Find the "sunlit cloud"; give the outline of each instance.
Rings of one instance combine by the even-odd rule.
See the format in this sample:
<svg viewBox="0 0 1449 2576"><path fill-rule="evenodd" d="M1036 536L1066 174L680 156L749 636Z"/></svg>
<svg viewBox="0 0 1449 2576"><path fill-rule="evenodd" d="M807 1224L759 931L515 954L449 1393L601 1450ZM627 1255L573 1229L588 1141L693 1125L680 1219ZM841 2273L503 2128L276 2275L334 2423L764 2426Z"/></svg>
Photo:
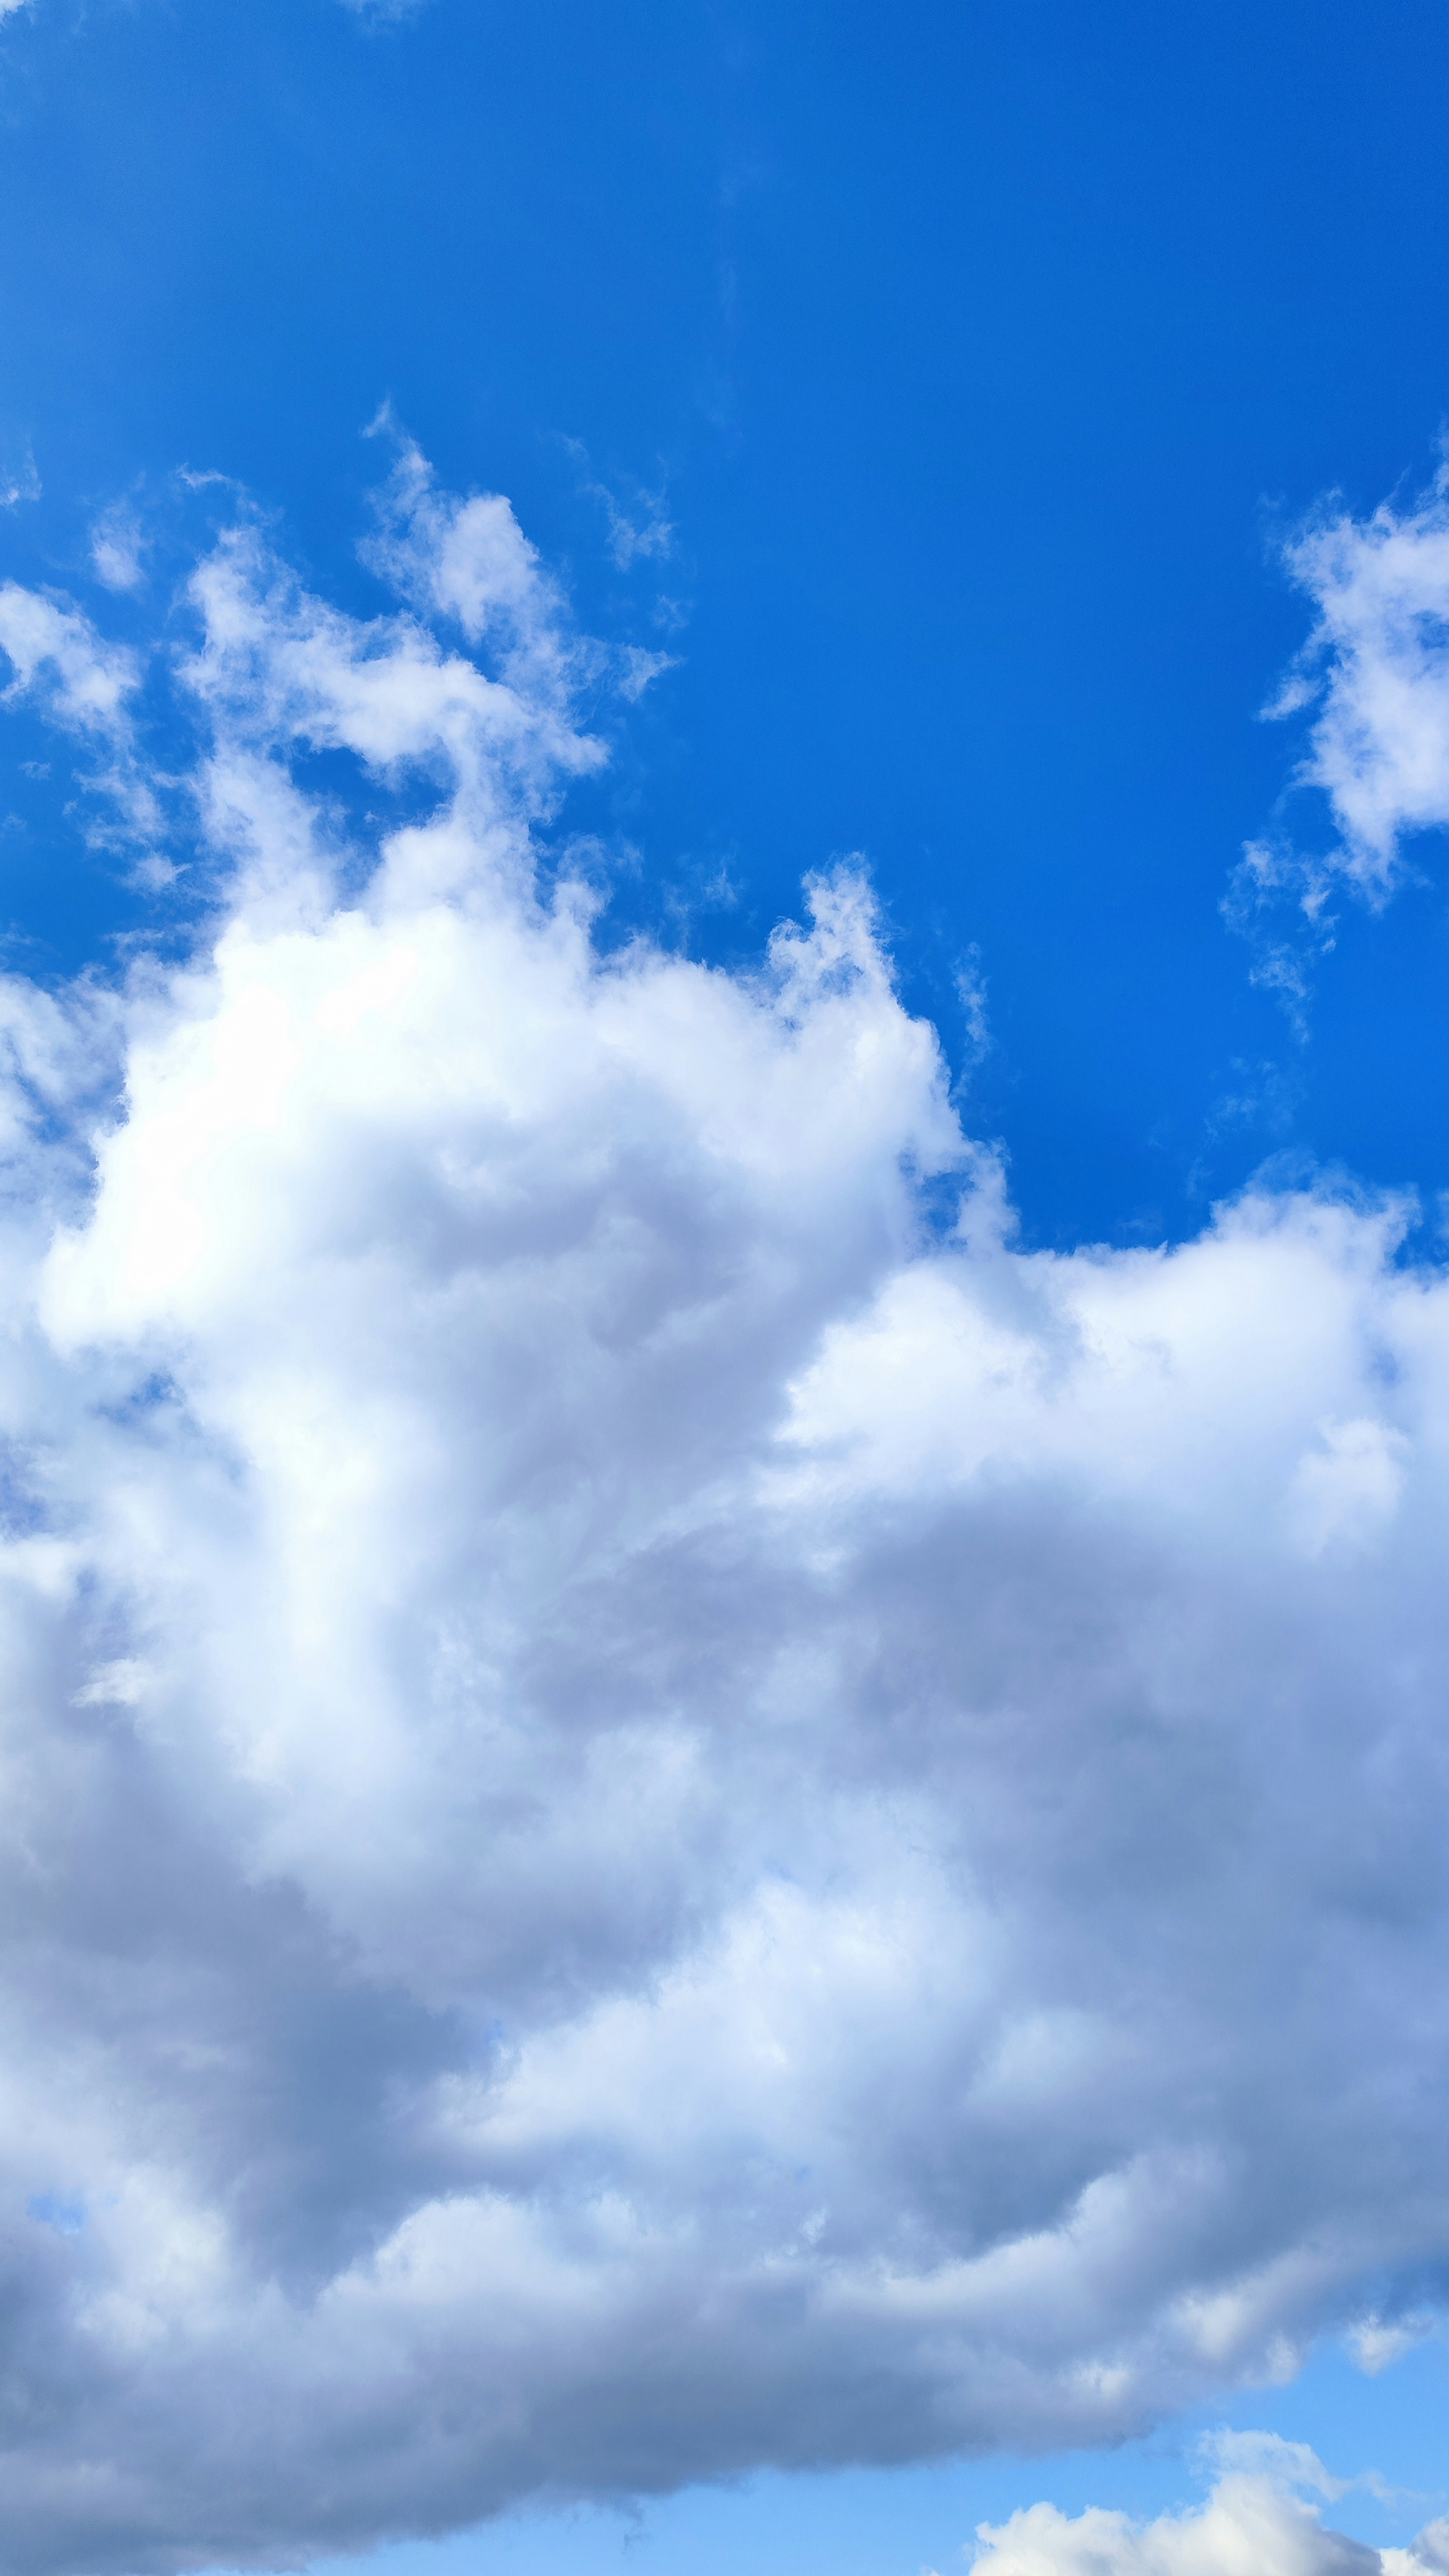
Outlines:
<svg viewBox="0 0 1449 2576"><path fill-rule="evenodd" d="M1254 946L1254 979L1277 992L1300 1029L1305 1028L1313 959L1334 943L1334 901L1347 894L1379 909L1413 868L1416 837L1449 826L1449 468L1448 463L1406 508L1386 502L1363 521L1331 502L1289 537L1282 550L1283 567L1315 612L1313 631L1265 712L1271 719L1311 715L1306 748L1294 776L1289 812L1298 813L1301 790L1318 791L1333 835L1326 847L1306 847L1286 826L1246 847L1223 909Z"/></svg>
<svg viewBox="0 0 1449 2576"><path fill-rule="evenodd" d="M750 2467L1113 2439L1211 2388L1290 2372L1316 2333L1358 2328L1367 2367L1421 2315L1449 2237L1439 2089L1449 2023L1442 1530L1449 1503L1449 1292L1403 1200L1257 1188L1174 1250L1022 1250L998 1159L963 1129L936 1034L902 1007L865 869L824 874L754 963L733 974L600 932L598 891L569 874L567 794L606 757L579 709L627 687L496 495L451 496L398 433L365 551L394 604L362 620L310 592L241 507L195 566L146 670L174 701L165 772L136 713L142 661L71 600L0 591L10 693L151 793L198 899L187 953L50 993L4 982L1 1410L7 1875L3 2158L9 2295L34 2404L9 2436L9 2550L25 2572L242 2564L463 2523L525 2496L635 2492ZM1358 2566L1300 2499L1238 2463L1196 2522L1107 2540L1123 2569L1211 2568L1193 2532L1258 2533L1265 2569ZM987 2545L992 2574L1098 2541L1025 2517Z"/></svg>
<svg viewBox="0 0 1449 2576"><path fill-rule="evenodd" d="M982 2526L971 2562L974 2576L1249 2576L1389 2576L1420 2576L1449 2567L1449 2521L1428 2525L1411 2548L1377 2550L1323 2525L1319 2500L1341 2497L1348 2483L1331 2476L1307 2446L1252 2433L1222 2438L1219 2476L1203 2506L1140 2523L1119 2512L1092 2508L1074 2518L1043 2502L1021 2510L1000 2527Z"/></svg>

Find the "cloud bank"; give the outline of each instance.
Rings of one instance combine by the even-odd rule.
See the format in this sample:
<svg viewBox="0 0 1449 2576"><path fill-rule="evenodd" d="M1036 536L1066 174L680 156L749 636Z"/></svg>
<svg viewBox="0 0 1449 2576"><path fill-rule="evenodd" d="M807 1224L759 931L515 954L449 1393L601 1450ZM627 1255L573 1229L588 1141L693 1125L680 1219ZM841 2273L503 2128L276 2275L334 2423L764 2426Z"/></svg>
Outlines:
<svg viewBox="0 0 1449 2576"><path fill-rule="evenodd" d="M714 971L641 940L610 951L555 823L566 787L604 757L576 709L630 669L584 641L502 500L449 498L404 448L367 551L400 604L367 623L307 593L243 511L194 568L169 673L177 728L160 763L141 725L139 669L69 602L3 592L10 688L103 758L98 788L139 850L161 835L202 909L185 951L50 995L13 975L0 986L3 1912L0 2240L10 2373L0 2384L0 2479L9 2566L26 2576L279 2562L478 2518L520 2498L645 2491L741 2468L1113 2439L1218 2384L1289 2371L1314 2334L1356 2326L1375 2350L1442 2297L1449 2243L1448 1733L1449 1287L1392 1199L1252 1191L1174 1250L1022 1252L996 1160L962 1130L935 1034L901 1007L864 878L823 877L751 972ZM1208 2567L1189 2525L1178 2540L1111 2541L1124 2567ZM991 2541L997 2571L1068 2542L1027 2519ZM1283 2568L1347 2567L1292 2523Z"/></svg>

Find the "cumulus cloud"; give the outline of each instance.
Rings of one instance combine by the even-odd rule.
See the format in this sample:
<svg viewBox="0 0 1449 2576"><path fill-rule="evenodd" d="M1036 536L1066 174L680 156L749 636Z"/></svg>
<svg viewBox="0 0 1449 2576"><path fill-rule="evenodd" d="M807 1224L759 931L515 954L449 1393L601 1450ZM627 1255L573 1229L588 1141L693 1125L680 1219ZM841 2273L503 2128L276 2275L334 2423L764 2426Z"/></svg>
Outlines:
<svg viewBox="0 0 1449 2576"><path fill-rule="evenodd" d="M368 546L399 604L363 622L312 596L243 517L194 569L173 676L205 920L183 958L137 958L118 991L0 989L6 1182L0 1195L4 1929L0 2238L13 2374L0 2391L7 2548L24 2576L270 2562L460 2523L524 2497L644 2491L745 2467L1112 2439L1219 2383L1285 2372L1319 2331L1392 2331L1440 2297L1449 2238L1441 2101L1449 2044L1443 1527L1449 1500L1449 1283L1413 1258L1407 1205L1325 1192L1251 1192L1174 1250L1023 1252L995 1160L961 1130L935 1033L903 1010L862 874L823 877L749 972L599 938L595 894L568 879L561 800L604 756L576 713L602 666L501 500L447 496L404 442ZM122 726L133 668L72 606L1 592L14 681L67 728ZM1282 2565L1328 2542L1282 2504ZM1269 2508L1222 2488L1218 2520Z"/></svg>
<svg viewBox="0 0 1449 2576"><path fill-rule="evenodd" d="M1284 2443L1268 2435L1230 2436L1222 2445L1223 2471L1203 2507L1140 2524L1117 2512L1091 2509L1072 2519L1045 2502L1018 2512L1002 2527L981 2526L971 2564L975 2576L1250 2576L1421 2576L1449 2565L1449 2523L1432 2524L1409 2550L1371 2548L1323 2526L1318 2507L1304 2496L1336 2497L1345 2491L1305 2446Z"/></svg>
<svg viewBox="0 0 1449 2576"><path fill-rule="evenodd" d="M1371 899L1381 900L1394 881L1404 836L1449 824L1449 468L1446 461L1427 490L1405 510L1385 503L1365 522L1331 509L1313 519L1285 547L1286 569L1317 611L1314 633L1269 712L1285 716L1311 705L1316 711L1300 781L1324 792L1341 838L1331 864Z"/></svg>
<svg viewBox="0 0 1449 2576"><path fill-rule="evenodd" d="M1304 1027L1312 955L1332 945L1335 922L1328 906L1344 887L1377 908L1403 877L1405 841L1449 824L1449 466L1446 460L1427 489L1405 508L1386 502L1363 521L1332 503L1315 513L1281 549L1284 568L1316 612L1313 630L1265 714L1282 719L1313 710L1307 745L1293 785L1322 792L1337 837L1326 851L1304 854L1283 832L1248 844L1223 909L1255 947L1254 979L1277 992L1300 1029ZM1286 937L1273 924L1286 902L1301 916L1296 934Z"/></svg>
<svg viewBox="0 0 1449 2576"><path fill-rule="evenodd" d="M1405 848L1417 835L1449 826L1449 468L1445 462L1425 492L1405 508L1386 502L1363 521L1333 503L1319 510L1283 545L1283 566L1316 612L1313 630L1265 714L1279 719L1313 711L1306 749L1292 786L1322 792L1335 836L1326 849L1305 850L1283 829L1250 843L1233 873L1222 911L1252 946L1252 979L1277 994L1300 1037L1306 1033L1314 961L1333 946L1338 923L1331 905L1345 891L1378 909L1388 900L1411 864Z"/></svg>
<svg viewBox="0 0 1449 2576"><path fill-rule="evenodd" d="M1449 2566L1449 2520L1430 2524L1409 2549L1377 2550L1323 2526L1318 2499L1337 2500L1351 2484L1378 2485L1375 2479L1347 2481L1332 2476L1309 2447L1263 2433L1222 2434L1203 2447L1221 2472L1202 2507L1140 2523L1121 2513L1094 2508L1072 2518L1043 2502L1017 2512L1004 2526L980 2525L971 2564L975 2576L1420 2576Z"/></svg>

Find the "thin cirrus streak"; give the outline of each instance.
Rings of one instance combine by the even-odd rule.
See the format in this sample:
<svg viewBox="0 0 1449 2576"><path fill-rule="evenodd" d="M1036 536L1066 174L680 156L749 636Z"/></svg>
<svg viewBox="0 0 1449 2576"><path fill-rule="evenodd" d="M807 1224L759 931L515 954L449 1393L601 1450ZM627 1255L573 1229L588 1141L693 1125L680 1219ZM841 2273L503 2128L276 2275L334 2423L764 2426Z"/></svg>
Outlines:
<svg viewBox="0 0 1449 2576"><path fill-rule="evenodd" d="M428 4L426 0L342 0L342 4L366 25L381 26L407 20ZM0 0L0 21L34 7L37 0Z"/></svg>
<svg viewBox="0 0 1449 2576"><path fill-rule="evenodd" d="M549 831L564 785L602 760L575 707L639 669L584 642L502 500L451 501L404 446L368 554L402 605L367 624L306 593L243 512L193 571L172 685L197 758L148 766L138 672L72 604L4 598L13 687L104 753L115 831L210 890L189 952L54 993L4 983L4 1955L0 2191L14 2374L1 2395L7 2547L21 2574L257 2563L464 2523L524 2497L654 2490L743 2467L1110 2440L1217 2385L1290 2370L1314 2334L1358 2325L1368 2354L1441 2293L1449 2247L1444 1516L1449 1497L1449 1288L1403 1250L1410 1211L1369 1195L1253 1190L1174 1250L1020 1251L997 1161L961 1129L935 1033L901 1008L862 874L824 877L752 973L714 971L643 940L608 951ZM309 784L315 755L356 767L401 817L365 848Z"/></svg>

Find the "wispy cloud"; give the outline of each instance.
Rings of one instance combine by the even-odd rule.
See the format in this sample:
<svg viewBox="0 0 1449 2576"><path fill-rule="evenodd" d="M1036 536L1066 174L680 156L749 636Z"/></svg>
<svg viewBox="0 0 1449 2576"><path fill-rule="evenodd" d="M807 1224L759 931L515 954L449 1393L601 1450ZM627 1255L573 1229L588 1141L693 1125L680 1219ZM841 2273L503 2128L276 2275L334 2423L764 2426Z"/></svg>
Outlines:
<svg viewBox="0 0 1449 2576"><path fill-rule="evenodd" d="M9 508L36 501L40 496L42 488L31 446L28 441L18 450L0 451L0 508ZM5 0L0 0L0 17L5 13Z"/></svg>
<svg viewBox="0 0 1449 2576"><path fill-rule="evenodd" d="M342 0L342 5L366 25L379 26L400 24L418 15L428 4L428 0Z"/></svg>
<svg viewBox="0 0 1449 2576"><path fill-rule="evenodd" d="M143 675L141 659L129 648L104 641L83 611L62 596L36 592L11 581L0 584L0 656L10 667L9 685L0 691L0 705L32 704L58 729L78 740L93 762L82 783L110 812L91 823L92 838L138 844L133 854L144 865L162 832L161 801L137 745L133 708Z"/></svg>
<svg viewBox="0 0 1449 2576"><path fill-rule="evenodd" d="M652 491L636 485L626 499L594 474L586 447L577 439L567 438L562 442L579 470L582 491L601 506L606 522L610 555L618 570L627 571L640 561L667 559L674 548L674 527L665 515L665 490Z"/></svg>
<svg viewBox="0 0 1449 2576"><path fill-rule="evenodd" d="M11 580L0 585L0 649L10 661L12 675L7 694L12 701L24 695L39 697L50 720L71 731L119 742L129 735L128 701L133 697L141 676L135 655L123 647L104 643L85 614L64 599L28 590Z"/></svg>
<svg viewBox="0 0 1449 2576"><path fill-rule="evenodd" d="M120 501L99 515L92 529L91 560L95 575L105 588L118 593L134 592L143 586L146 537L139 515L132 502Z"/></svg>

